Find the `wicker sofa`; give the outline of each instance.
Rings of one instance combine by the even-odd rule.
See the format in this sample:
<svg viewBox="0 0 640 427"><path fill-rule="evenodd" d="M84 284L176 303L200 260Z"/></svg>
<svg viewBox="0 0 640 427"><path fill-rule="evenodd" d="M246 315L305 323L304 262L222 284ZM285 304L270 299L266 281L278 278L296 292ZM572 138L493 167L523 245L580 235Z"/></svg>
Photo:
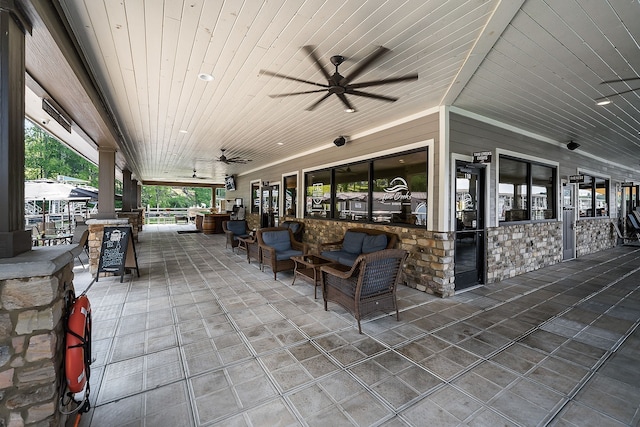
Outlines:
<svg viewBox="0 0 640 427"><path fill-rule="evenodd" d="M343 237L340 241L334 242L324 243L320 245L320 255L324 257L349 267L353 265L359 255L375 252L381 250L394 248L398 240L397 235L383 230L364 228L349 228Z"/></svg>

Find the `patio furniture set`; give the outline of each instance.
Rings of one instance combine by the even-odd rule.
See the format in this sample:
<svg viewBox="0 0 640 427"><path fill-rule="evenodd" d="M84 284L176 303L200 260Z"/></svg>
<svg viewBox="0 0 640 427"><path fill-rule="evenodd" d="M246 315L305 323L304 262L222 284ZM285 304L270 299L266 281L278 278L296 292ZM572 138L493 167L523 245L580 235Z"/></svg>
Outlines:
<svg viewBox="0 0 640 427"><path fill-rule="evenodd" d="M408 255L407 251L400 249L394 249L398 241L397 235L382 230L365 228L349 228L340 241L319 244L319 254L311 254L309 245L301 241L305 223L294 221L286 221L278 227L268 227L253 231L248 229L245 219L222 223L227 237L226 247L238 248L238 252L245 251L248 263L253 259L258 262L263 272L265 267L270 267L276 280L278 272L293 270L293 286L298 276L314 284L314 298L317 298L317 288L321 286L325 310L329 301L337 303L352 314L357 321L359 333L362 333L360 321L363 316L379 311L395 311L398 321L399 317L395 293L402 276L401 272Z"/></svg>

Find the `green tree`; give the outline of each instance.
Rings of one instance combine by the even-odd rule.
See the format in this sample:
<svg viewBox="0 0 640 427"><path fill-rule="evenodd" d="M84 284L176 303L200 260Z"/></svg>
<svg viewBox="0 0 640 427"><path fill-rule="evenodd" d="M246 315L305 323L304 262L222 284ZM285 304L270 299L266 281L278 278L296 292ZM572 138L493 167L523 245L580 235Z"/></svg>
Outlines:
<svg viewBox="0 0 640 427"><path fill-rule="evenodd" d="M200 187L179 187L157 186L148 186L146 185L142 187L141 202L143 207L148 205L153 208L185 208L193 206L200 206L201 204L210 205L211 197L211 189Z"/></svg>
<svg viewBox="0 0 640 427"><path fill-rule="evenodd" d="M69 176L88 181L91 186L98 187L98 167L76 153L47 132L29 121L25 121L25 179L29 180L38 179L57 179L58 175Z"/></svg>

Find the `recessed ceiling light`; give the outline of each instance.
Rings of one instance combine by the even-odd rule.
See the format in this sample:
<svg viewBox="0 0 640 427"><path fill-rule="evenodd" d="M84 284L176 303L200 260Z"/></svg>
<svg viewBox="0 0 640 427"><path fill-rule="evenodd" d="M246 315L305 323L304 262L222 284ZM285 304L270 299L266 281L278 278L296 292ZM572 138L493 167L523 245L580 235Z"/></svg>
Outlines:
<svg viewBox="0 0 640 427"><path fill-rule="evenodd" d="M210 81L214 80L214 78L211 74L205 73L200 73L197 77L204 81Z"/></svg>
<svg viewBox="0 0 640 427"><path fill-rule="evenodd" d="M284 143L282 142L277 142L277 145L284 145Z"/></svg>
<svg viewBox="0 0 640 427"><path fill-rule="evenodd" d="M606 98L604 98L602 99L596 100L596 105L601 106L607 105L611 103L612 103L612 101Z"/></svg>
<svg viewBox="0 0 640 427"><path fill-rule="evenodd" d="M348 113L353 113L357 110L350 108L346 108L344 111Z"/></svg>
<svg viewBox="0 0 640 427"><path fill-rule="evenodd" d="M182 129L178 131L180 132L179 133L185 134L189 132L186 130Z"/></svg>

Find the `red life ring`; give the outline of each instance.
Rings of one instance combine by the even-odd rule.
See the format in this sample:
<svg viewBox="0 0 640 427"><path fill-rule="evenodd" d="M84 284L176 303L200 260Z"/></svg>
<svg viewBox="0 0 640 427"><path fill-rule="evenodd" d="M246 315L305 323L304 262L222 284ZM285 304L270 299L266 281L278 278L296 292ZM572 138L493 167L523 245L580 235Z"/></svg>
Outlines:
<svg viewBox="0 0 640 427"><path fill-rule="evenodd" d="M89 365L91 360L90 349L90 319L91 310L89 300L85 295L81 295L72 304L67 326L66 339L65 368L67 387L72 394L75 401L79 402L85 399L88 384L89 370Z"/></svg>

